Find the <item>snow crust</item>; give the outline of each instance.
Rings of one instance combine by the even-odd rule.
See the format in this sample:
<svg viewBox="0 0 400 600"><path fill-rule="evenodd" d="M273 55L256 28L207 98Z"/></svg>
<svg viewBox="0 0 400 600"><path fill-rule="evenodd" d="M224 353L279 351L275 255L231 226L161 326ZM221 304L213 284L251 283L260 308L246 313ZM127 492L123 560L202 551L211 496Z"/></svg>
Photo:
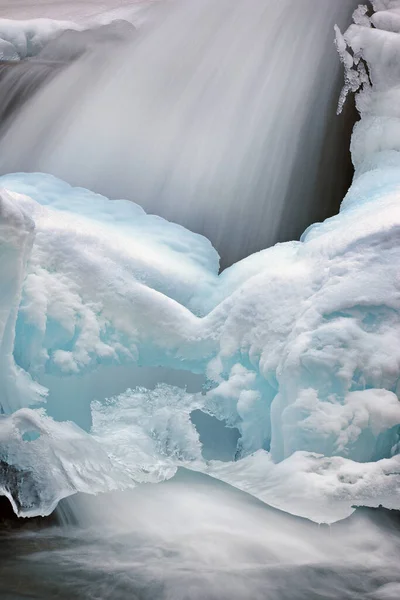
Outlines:
<svg viewBox="0 0 400 600"><path fill-rule="evenodd" d="M1 274L4 284L0 296L2 346L1 405L6 416L1 417L2 461L14 472L18 490L5 489L19 514L49 513L59 498L79 490L94 493L172 477L179 465L209 473L275 506L320 522L330 522L350 515L355 504L400 508L400 428L399 378L400 370L400 280L398 270L400 255L400 136L397 94L400 83L398 34L394 32L400 1L374 2L375 15L358 8L354 23L344 36L337 30L338 49L346 68L345 94L361 86L356 100L362 117L355 129L351 146L356 176L337 216L307 229L301 241L278 245L250 257L218 275L218 256L207 239L157 217L146 215L139 206L123 200L111 201L43 174L12 174L0 178L1 194ZM71 423L58 423L36 405L50 377L57 383L51 393L53 405L65 401L62 382L91 374L103 378L116 365L168 368L205 375L204 390L195 394L168 384L117 391L107 400L78 391L74 402L92 413L87 433ZM204 461L202 443L190 415L197 409L214 416L240 432L235 462ZM55 467L54 476L50 477L43 457ZM25 393L10 394L9 381ZM30 474L31 487L24 488L25 472Z"/></svg>
<svg viewBox="0 0 400 600"><path fill-rule="evenodd" d="M68 3L68 11L66 14L62 4L59 11L49 11L49 5L45 6L35 3L34 7L21 6L17 20L14 16L17 6L10 7L5 14L11 18L3 18L0 10L0 61L16 61L34 57L42 53L43 49L66 32L91 32L113 23L122 21L137 25L140 25L148 19L147 14L155 0L140 2L130 0L124 3L118 2L119 8L115 7L112 2L102 7L91 4L86 6L81 2L74 7L73 3ZM73 44L82 43L79 38L70 37L69 42ZM43 54L43 58L47 60L54 57ZM53 9L57 7L57 3L53 3ZM27 15L31 18L20 18Z"/></svg>
<svg viewBox="0 0 400 600"><path fill-rule="evenodd" d="M71 422L59 423L48 417L43 409L32 410L24 407L8 417L0 416L0 465L2 476L0 486L0 492L9 498L16 513L29 517L52 512L60 500L79 491L94 494L107 490L117 489L121 484L126 486L130 483L129 478L112 463L104 450L93 438Z"/></svg>
<svg viewBox="0 0 400 600"><path fill-rule="evenodd" d="M47 43L63 31L68 30L80 30L81 26L71 21L58 21L53 19L37 18L39 19L23 20L0 19L0 44L1 60L11 61L12 60L20 60L25 58L34 56L40 52Z"/></svg>

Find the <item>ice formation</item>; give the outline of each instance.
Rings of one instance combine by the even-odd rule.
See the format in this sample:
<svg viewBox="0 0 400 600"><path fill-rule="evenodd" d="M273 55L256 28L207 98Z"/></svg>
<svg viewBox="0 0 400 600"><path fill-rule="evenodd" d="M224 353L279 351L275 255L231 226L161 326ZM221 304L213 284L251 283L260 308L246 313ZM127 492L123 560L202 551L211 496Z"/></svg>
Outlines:
<svg viewBox="0 0 400 600"><path fill-rule="evenodd" d="M49 41L53 39L64 30L78 30L82 27L71 21L59 21L44 18L21 21L23 20L0 19L0 60L12 61L34 56L40 52Z"/></svg>
<svg viewBox="0 0 400 600"><path fill-rule="evenodd" d="M79 490L95 492L169 478L179 465L203 471L234 485L275 506L315 520L331 522L349 515L357 504L400 508L400 414L399 391L400 281L398 276L400 211L400 139L397 104L399 40L397 30L400 1L374 1L374 16L359 8L354 23L344 36L337 30L338 47L346 68L346 90L361 87L357 97L361 120L356 126L351 144L356 176L337 216L307 229L300 242L281 244L251 256L218 275L218 255L206 239L158 217L147 215L138 205L122 200L112 201L43 174L14 174L1 177L2 292L0 296L2 417L0 423L2 471L13 475L14 486L5 488L19 514L49 513L59 498ZM240 432L235 461L204 460L200 436L190 415L200 409ZM191 391L154 380L147 389L130 384L128 390L120 390L118 373L135 366L185 371L205 376L203 391ZM57 404L66 401L62 388L75 380L76 422L82 424L79 410L91 411L87 433L73 424L56 422ZM78 384L87 376L109 381L109 400ZM52 405L37 406L49 388ZM52 478L42 456L51 464Z"/></svg>
<svg viewBox="0 0 400 600"><path fill-rule="evenodd" d="M129 0L117 9L111 6L99 6L93 11L93 3L88 7L92 10L82 10L83 3L68 12L68 18L57 19L53 18L40 18L24 19L0 18L0 61L17 61L38 56L46 60L62 60L62 58L53 55L48 52L43 53L44 48L56 47L57 40L64 34L64 47L67 39L69 45L68 52L73 53L75 45L81 46L86 37L94 36L96 32L113 23L131 23L140 24L147 19L146 13L153 0L149 0L145 3ZM11 6L5 14L12 15L13 10ZM27 7L23 6L23 14L27 15ZM46 6L41 9L42 14L46 12ZM73 35L81 32L81 36ZM65 16L62 10L60 15Z"/></svg>

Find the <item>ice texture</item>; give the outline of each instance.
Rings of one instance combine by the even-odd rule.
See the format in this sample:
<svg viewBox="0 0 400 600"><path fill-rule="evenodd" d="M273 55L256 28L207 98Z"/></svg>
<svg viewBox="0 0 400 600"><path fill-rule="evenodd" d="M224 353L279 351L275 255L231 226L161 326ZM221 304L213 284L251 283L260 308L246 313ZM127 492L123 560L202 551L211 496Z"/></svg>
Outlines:
<svg viewBox="0 0 400 600"><path fill-rule="evenodd" d="M38 384L33 382L27 372L19 368L15 363L13 357L13 351L15 340L15 328L27 261L32 247L34 236L34 223L32 219L16 201L17 196L0 188L0 255L2 267L1 272L0 303L0 383L1 405L3 412L10 412L29 403L37 402L45 392Z"/></svg>
<svg viewBox="0 0 400 600"><path fill-rule="evenodd" d="M38 56L46 60L58 61L68 59L71 55L76 56L76 47L74 52L74 46L82 47L91 43L101 36L102 29L112 31L112 24L117 27L122 23L140 24L146 20L148 10L154 0L149 0L145 2L128 1L118 9L112 6L94 7L93 3L88 7L92 10L83 10L83 3L74 9L71 5L67 13L63 10L59 13L62 18L54 18L42 17L48 10L49 6L39 6L35 3L32 18L1 18L1 6L0 10L0 61L17 61ZM22 16L31 15L31 7L20 7ZM49 48L57 48L60 52L60 41L64 48L64 53L60 56L53 52ZM6 15L12 17L16 7L7 11ZM69 48L64 47L69 43Z"/></svg>
<svg viewBox="0 0 400 600"><path fill-rule="evenodd" d="M198 298L217 282L218 255L207 240L159 217L146 215L137 204L121 200L112 202L87 190L75 189L51 176L33 174L1 177L1 184L11 190L19 189L25 196L19 199L36 221L36 236L24 288L17 325L18 334L14 352L23 367L31 372L45 371L50 374L67 374L80 373L101 363L148 363L168 366L169 360L191 363L207 356L202 348L195 348L192 360L189 350L179 349L178 344L196 345L188 339L189 330L201 334L200 320L183 307L199 305ZM215 345L205 339L210 347Z"/></svg>
<svg viewBox="0 0 400 600"><path fill-rule="evenodd" d="M350 515L356 504L400 508L400 405L399 401L400 347L400 282L398 271L400 256L400 134L397 98L400 75L398 59L400 44L390 13L400 9L400 2L376 2L373 16L361 8L356 11L355 22L344 35L337 31L338 49L347 69L346 86L356 67L361 88L357 100L362 120L356 125L351 146L356 176L337 216L310 227L299 242L280 244L245 259L218 275L218 255L205 238L143 211L138 205L122 200L112 201L44 174L11 174L0 178L2 192L1 233L5 243L0 247L9 259L1 261L6 283L1 292L2 354L1 402L5 415L0 421L4 463L29 474L39 491L34 498L24 487L6 488L20 514L49 513L57 499L78 490L97 492L171 477L179 465L206 472L280 508L320 522L330 522ZM204 460L205 450L191 414L200 410L239 432L235 461ZM129 384L124 392L114 369L133 369L137 367L203 374L204 389L188 392L183 385L160 384L156 379L146 388ZM77 384L71 402L76 409L75 421L81 424L81 409L91 413L87 432L53 420L51 411L66 400L62 390L71 379ZM40 451L64 464L63 475L44 478ZM107 399L79 384L85 377L108 378ZM44 387L50 388L51 408L35 408ZM24 383L15 396L8 389L16 380ZM32 431L40 433L39 439L23 439ZM87 454L88 460L81 463L74 457ZM389 23L388 32L374 24Z"/></svg>
<svg viewBox="0 0 400 600"><path fill-rule="evenodd" d="M37 18L38 19L24 20L0 19L0 44L1 60L20 60L25 58L34 56L39 53L48 42L53 39L63 31L68 30L78 30L82 27L71 21L58 21L53 19Z"/></svg>
<svg viewBox="0 0 400 600"><path fill-rule="evenodd" d="M70 496L78 491L94 494L107 490L111 491L122 485L129 486L131 482L127 475L113 465L105 450L90 436L72 422L57 422L48 417L43 409L32 410L25 407L7 417L0 415L0 492L9 498L16 513L26 516L46 515L52 512L60 499Z"/></svg>

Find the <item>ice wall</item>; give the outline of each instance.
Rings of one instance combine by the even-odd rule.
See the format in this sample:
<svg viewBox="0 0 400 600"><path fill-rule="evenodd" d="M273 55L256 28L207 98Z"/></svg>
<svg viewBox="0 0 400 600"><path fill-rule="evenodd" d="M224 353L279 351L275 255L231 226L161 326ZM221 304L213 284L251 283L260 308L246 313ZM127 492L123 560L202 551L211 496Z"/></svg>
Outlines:
<svg viewBox="0 0 400 600"><path fill-rule="evenodd" d="M62 390L64 382L88 376L106 378L118 368L159 367L205 375L203 393L189 392L178 385L158 385L151 389L133 385L121 393L118 377L110 377L108 399L89 389L75 387L76 421L84 407L92 414L87 433L54 422L42 412L18 412L0 419L4 463L30 473L33 481L43 482L42 467L26 447L50 443L68 475L68 485L46 479L45 492L36 503L17 486L20 513L48 512L61 495L90 488L86 482L96 480L92 492L168 479L182 465L217 477L285 510L328 523L350 514L356 504L399 508L399 368L400 302L399 277L400 178L396 99L399 82L397 33L379 28L388 23L394 28L392 12L399 4L379 5L371 18L360 8L344 37L337 31L338 47L346 66L346 84L363 85L357 99L362 117L353 134L352 151L356 171L354 181L337 216L309 228L299 242L281 244L251 256L218 275L218 255L206 239L158 217L146 215L138 205L122 200L112 202L85 189L74 188L49 175L17 174L1 177L0 185L10 191L15 214L29 213L37 231L25 270L14 343L6 345L7 361L14 369L12 359L41 385L53 378L53 405L65 401ZM199 409L240 432L234 461L205 460L202 440L190 415ZM71 466L76 435L80 446L101 447L104 457L98 469L93 461L79 467L79 477ZM12 424L28 417L40 439L22 438L32 426L16 427ZM24 403L34 405L36 399L28 388ZM47 438L42 431L63 431ZM16 285L11 294L14 302L19 293ZM20 407L3 405L5 412ZM23 219L17 229L24 231Z"/></svg>
<svg viewBox="0 0 400 600"><path fill-rule="evenodd" d="M15 329L23 282L26 272L26 264L32 247L34 235L34 222L24 208L19 206L15 195L0 188L0 257L2 265L1 275L0 308L0 386L2 412L11 412L28 403L37 402L44 393L40 386L31 381L30 376L15 365L12 355L15 341Z"/></svg>

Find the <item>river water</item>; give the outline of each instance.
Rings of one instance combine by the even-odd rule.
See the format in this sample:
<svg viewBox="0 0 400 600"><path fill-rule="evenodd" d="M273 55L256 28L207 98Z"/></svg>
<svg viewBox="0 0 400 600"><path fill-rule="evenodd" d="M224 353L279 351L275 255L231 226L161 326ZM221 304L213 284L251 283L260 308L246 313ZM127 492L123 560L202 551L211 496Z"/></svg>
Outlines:
<svg viewBox="0 0 400 600"><path fill-rule="evenodd" d="M96 599L123 600L127 599L150 600L398 600L400 590L400 576L397 563L400 547L397 516L378 512L357 513L345 521L329 527L317 525L270 508L247 495L208 477L181 470L171 482L142 486L131 492L97 497L75 497L58 509L61 524L39 529L2 534L0 546L0 597L5 600Z"/></svg>

